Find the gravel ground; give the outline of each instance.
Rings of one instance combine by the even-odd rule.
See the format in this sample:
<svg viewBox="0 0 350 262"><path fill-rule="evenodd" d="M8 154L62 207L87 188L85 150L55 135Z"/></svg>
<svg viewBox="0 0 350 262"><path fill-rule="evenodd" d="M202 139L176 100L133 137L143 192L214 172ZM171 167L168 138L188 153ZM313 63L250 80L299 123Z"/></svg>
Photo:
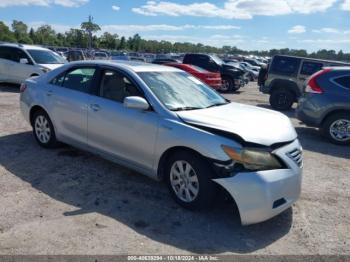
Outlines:
<svg viewBox="0 0 350 262"><path fill-rule="evenodd" d="M305 167L301 199L290 209L269 221L256 225L245 227L240 226L237 212L233 207L232 203L219 200L212 210L195 213L179 208L170 198L164 184L153 181L141 175L85 152L66 146L53 150L44 150L35 143L29 126L20 115L18 103L18 87L10 86L0 86L0 254L186 254L190 253L231 254L350 254L350 226L349 222L350 198L350 148L332 145L319 136L317 130L303 126L293 116L293 110L287 113L295 125L304 149ZM256 86L253 82L247 86L238 94L227 95L228 98L235 101L269 108L268 97L258 93Z"/></svg>

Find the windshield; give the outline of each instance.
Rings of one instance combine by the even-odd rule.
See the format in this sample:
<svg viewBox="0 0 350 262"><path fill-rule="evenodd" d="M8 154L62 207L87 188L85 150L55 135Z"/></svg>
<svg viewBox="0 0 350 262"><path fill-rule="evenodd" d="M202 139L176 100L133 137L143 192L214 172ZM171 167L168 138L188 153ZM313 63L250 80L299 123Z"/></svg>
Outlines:
<svg viewBox="0 0 350 262"><path fill-rule="evenodd" d="M51 51L41 50L27 50L37 64L63 64L67 61L65 59Z"/></svg>
<svg viewBox="0 0 350 262"><path fill-rule="evenodd" d="M200 81L196 78L184 72L140 72L139 75L157 97L169 110L178 111L200 109L227 104L228 102L223 97Z"/></svg>
<svg viewBox="0 0 350 262"><path fill-rule="evenodd" d="M224 61L216 55L210 55L210 56L216 63L220 65L224 64Z"/></svg>

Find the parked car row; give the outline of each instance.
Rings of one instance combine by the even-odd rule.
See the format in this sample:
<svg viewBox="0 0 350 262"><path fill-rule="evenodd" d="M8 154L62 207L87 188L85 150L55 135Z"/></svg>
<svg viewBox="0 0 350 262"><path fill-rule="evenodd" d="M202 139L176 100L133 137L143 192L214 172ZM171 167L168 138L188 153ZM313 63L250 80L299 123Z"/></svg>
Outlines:
<svg viewBox="0 0 350 262"><path fill-rule="evenodd" d="M270 95L270 103L273 108L277 110L289 110L294 103L298 103L297 112L297 118L307 125L320 128L324 136L332 142L336 144L346 145L350 144L350 63L339 62L299 57L285 56L278 55L273 58L268 70L262 68L262 79L258 81L260 91Z"/></svg>

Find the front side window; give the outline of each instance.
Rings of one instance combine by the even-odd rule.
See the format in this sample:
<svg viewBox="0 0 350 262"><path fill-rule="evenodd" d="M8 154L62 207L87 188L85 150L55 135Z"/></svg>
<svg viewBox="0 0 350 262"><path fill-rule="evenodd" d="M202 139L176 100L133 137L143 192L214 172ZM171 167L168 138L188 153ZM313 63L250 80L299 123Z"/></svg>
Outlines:
<svg viewBox="0 0 350 262"><path fill-rule="evenodd" d="M60 85L66 88L70 89L87 93L89 93L92 80L96 70L95 68L78 68L71 71L70 71L63 76L59 76L52 81L52 84Z"/></svg>
<svg viewBox="0 0 350 262"><path fill-rule="evenodd" d="M170 110L176 111L187 110L202 109L217 105L226 104L227 102L223 97L200 81L194 77L184 72L140 72L139 75L150 89L165 106Z"/></svg>
<svg viewBox="0 0 350 262"><path fill-rule="evenodd" d="M300 64L301 60L297 58L289 57L279 57L279 56L274 58L272 63L270 72L273 73L289 75L296 75L298 71Z"/></svg>
<svg viewBox="0 0 350 262"><path fill-rule="evenodd" d="M111 70L105 70L102 75L100 87L100 96L104 98L118 102L123 103L125 98L131 96L143 96L139 90L126 76L119 72Z"/></svg>
<svg viewBox="0 0 350 262"><path fill-rule="evenodd" d="M305 61L302 66L302 68L300 74L305 75L312 75L317 72L321 70L323 66L323 64L321 63L309 62Z"/></svg>
<svg viewBox="0 0 350 262"><path fill-rule="evenodd" d="M348 89L350 89L350 74L349 76L345 76L341 77L335 79L334 81L340 85Z"/></svg>
<svg viewBox="0 0 350 262"><path fill-rule="evenodd" d="M30 50L27 50L37 64L63 64L66 62L64 58L53 52L48 50L35 50L37 49L32 50L28 49Z"/></svg>

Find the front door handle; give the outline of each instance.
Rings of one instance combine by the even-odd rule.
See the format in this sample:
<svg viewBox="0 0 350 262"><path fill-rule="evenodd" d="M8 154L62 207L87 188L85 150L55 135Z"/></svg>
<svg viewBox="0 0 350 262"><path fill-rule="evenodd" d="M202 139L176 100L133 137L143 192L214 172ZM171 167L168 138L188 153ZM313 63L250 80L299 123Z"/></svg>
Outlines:
<svg viewBox="0 0 350 262"><path fill-rule="evenodd" d="M53 91L51 90L50 90L45 94L48 96L52 96L53 95Z"/></svg>
<svg viewBox="0 0 350 262"><path fill-rule="evenodd" d="M99 105L97 104L91 104L90 107L92 110L96 112L100 110L101 109Z"/></svg>

